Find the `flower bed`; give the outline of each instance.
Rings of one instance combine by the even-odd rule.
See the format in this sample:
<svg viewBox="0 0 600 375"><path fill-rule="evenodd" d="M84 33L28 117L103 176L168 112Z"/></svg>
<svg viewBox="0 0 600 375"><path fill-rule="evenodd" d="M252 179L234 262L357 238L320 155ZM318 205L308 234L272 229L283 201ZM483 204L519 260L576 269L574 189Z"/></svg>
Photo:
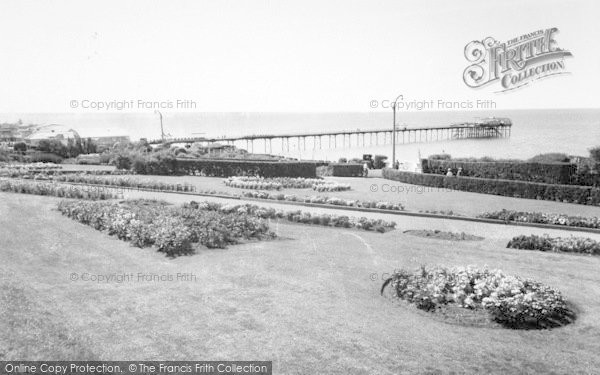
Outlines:
<svg viewBox="0 0 600 375"><path fill-rule="evenodd" d="M523 235L512 238L507 245L507 248L511 248L529 250L534 250L556 252L561 252L580 253L592 255L600 255L600 242L588 238L571 236L569 237L550 237L546 235L541 236L533 235L528 236L524 235Z"/></svg>
<svg viewBox="0 0 600 375"><path fill-rule="evenodd" d="M230 213L241 213L261 218L276 219L284 219L293 222L305 224L311 224L336 227L353 228L375 231L383 233L396 227L396 223L382 220L369 219L362 217L358 218L326 214L314 214L298 210L290 211L276 210L272 208L265 208L249 204L239 204L235 205L231 204L223 204L207 202L192 202L184 206L187 208Z"/></svg>
<svg viewBox="0 0 600 375"><path fill-rule="evenodd" d="M429 238L433 238L454 241L476 241L483 240L484 238L463 232L459 233L449 232L437 230L408 230L403 232L405 233L421 237Z"/></svg>
<svg viewBox="0 0 600 375"><path fill-rule="evenodd" d="M17 177L29 179L37 178L46 179L51 179L51 176L62 175L70 175L74 174L85 175L131 175L132 172L120 170L89 170L85 171L69 170L64 170L56 168L46 168L38 169L31 167L27 167L23 168L18 165L12 165L10 166L0 167L0 177ZM20 165L23 166L28 166L32 164ZM63 167L57 166L61 168Z"/></svg>
<svg viewBox="0 0 600 375"><path fill-rule="evenodd" d="M62 175L49 176L49 179L62 182L67 182L113 186L118 187L141 188L162 191L176 191L191 192L195 191L195 186L187 184L172 184L156 181L148 180L127 176L108 176L81 174L60 174Z"/></svg>
<svg viewBox="0 0 600 375"><path fill-rule="evenodd" d="M223 181L226 186L246 189L265 190L281 190L282 188L297 189L303 189L312 188L316 185L325 184L333 184L333 182L329 182L319 178L307 178L297 177L299 178L283 177L268 178L248 176L239 176L237 177L229 177ZM348 189L350 188L348 184Z"/></svg>
<svg viewBox="0 0 600 375"><path fill-rule="evenodd" d="M62 169L62 166L51 162L37 162L33 163L22 164L10 163L0 163L0 167L5 168L11 169L26 170L55 170Z"/></svg>
<svg viewBox="0 0 600 375"><path fill-rule="evenodd" d="M549 224L591 228L600 228L600 218L596 217L571 216L562 214L531 212L525 212L510 210L501 210L503 211L489 212L477 216L483 218L496 219L506 221Z"/></svg>
<svg viewBox="0 0 600 375"><path fill-rule="evenodd" d="M279 194L274 194L267 192L253 191L242 192L242 197L276 200L282 200L294 202L298 202L335 205L342 206L355 207L372 208L401 211L405 209L400 203L394 203L379 201L370 201L348 200L336 197L316 196L310 196L300 197L296 195L277 193Z"/></svg>
<svg viewBox="0 0 600 375"><path fill-rule="evenodd" d="M516 328L550 328L570 323L574 318L574 314L558 291L535 281L507 275L498 270L478 269L472 266L447 269L443 267L422 267L414 271L400 270L394 273L382 286L382 293L389 284L393 297L399 298L413 304L420 309L433 312L447 305L454 305L464 309L480 310L489 314L493 320L507 327Z"/></svg>
<svg viewBox="0 0 600 375"><path fill-rule="evenodd" d="M171 191L196 192L195 186L187 184L170 184L157 181L141 179L135 177L114 175L110 176L102 174L74 173L61 173L57 174L37 173L20 173L16 171L12 171L8 176L14 178L32 179L38 181L52 181L83 184L133 188L140 188L161 191ZM3 176L2 171L0 171L0 176Z"/></svg>
<svg viewBox="0 0 600 375"><path fill-rule="evenodd" d="M350 190L351 188L349 184L340 183L334 182L328 182L324 183L313 184L312 189L317 191L320 192L326 192L343 191Z"/></svg>
<svg viewBox="0 0 600 375"><path fill-rule="evenodd" d="M237 243L242 239L260 239L271 238L275 235L270 231L267 223L263 220L238 212L233 213L219 212L208 212L200 210L184 210L180 208L169 206L161 202L142 200L135 200L119 203L72 201L62 201L59 205L59 210L66 216L126 241L130 241L134 245L140 247L156 246L159 252L163 252L169 256L177 256L192 252L192 243L199 243L210 248L224 248L228 245Z"/></svg>
<svg viewBox="0 0 600 375"><path fill-rule="evenodd" d="M0 191L7 192L21 193L25 194L44 195L68 198L99 200L117 198L119 197L115 194L102 188L78 187L54 184L52 183L43 183L15 180L0 180Z"/></svg>

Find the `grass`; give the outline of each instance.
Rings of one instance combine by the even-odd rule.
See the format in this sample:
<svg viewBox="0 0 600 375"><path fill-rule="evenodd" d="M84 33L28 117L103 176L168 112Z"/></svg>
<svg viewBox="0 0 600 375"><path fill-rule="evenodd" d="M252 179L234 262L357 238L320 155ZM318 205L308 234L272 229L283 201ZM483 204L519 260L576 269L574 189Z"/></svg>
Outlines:
<svg viewBox="0 0 600 375"><path fill-rule="evenodd" d="M341 229L274 223L271 228L278 234L279 240L236 245L224 250L201 250L195 255L171 260L149 249L139 249L61 216L55 209L57 198L0 193L0 280L1 284L0 359L189 360L200 356L204 359L250 359L273 360L275 373L294 374L324 373L328 374L473 373L593 373L600 365L600 321L599 258L530 252L502 248L514 233L505 231L481 241L459 242L411 236L398 230L383 234ZM396 305L378 294L383 280L396 268L414 268L424 263L450 266L471 264L503 269L506 273L529 277L558 288L581 312L574 324L555 330L527 331L464 327L437 321L413 308ZM135 282L110 282L70 281L70 274L139 274L163 275L194 274L194 281ZM490 227L473 225L469 233L480 235ZM455 231L453 222L441 229Z"/></svg>
<svg viewBox="0 0 600 375"><path fill-rule="evenodd" d="M348 191L328 192L317 192L311 189L282 189L276 193L293 194L302 197L308 195L315 195L357 200L387 201L404 205L406 210L416 212L451 211L458 214L473 217L488 211L498 211L503 209L523 211L532 211L587 216L600 216L600 207L538 200L514 198L458 191L451 191L406 184L377 177L371 178L358 178L326 177L327 180L350 184L352 189ZM139 178L160 181L171 184L190 184L196 187L196 191L207 190L240 194L247 190L224 186L223 178L190 176L153 176L143 175ZM67 168L110 168L105 166L84 166L74 165ZM376 191L372 190L372 185L376 185Z"/></svg>

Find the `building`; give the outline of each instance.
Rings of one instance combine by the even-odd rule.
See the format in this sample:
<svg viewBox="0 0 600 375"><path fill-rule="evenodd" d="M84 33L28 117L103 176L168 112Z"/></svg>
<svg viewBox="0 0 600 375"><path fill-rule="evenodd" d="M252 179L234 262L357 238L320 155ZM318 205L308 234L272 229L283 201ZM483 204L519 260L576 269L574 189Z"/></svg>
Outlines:
<svg viewBox="0 0 600 375"><path fill-rule="evenodd" d="M80 140L81 138L78 133L74 130L58 124L53 124L49 125L41 126L39 128L27 137L24 140L32 146L37 146L41 140L57 140L66 145L67 145L69 139Z"/></svg>
<svg viewBox="0 0 600 375"><path fill-rule="evenodd" d="M19 122L17 123L4 123L0 124L0 143L4 143L11 144L17 142L23 142L30 135L37 130L41 126L33 124L25 125Z"/></svg>

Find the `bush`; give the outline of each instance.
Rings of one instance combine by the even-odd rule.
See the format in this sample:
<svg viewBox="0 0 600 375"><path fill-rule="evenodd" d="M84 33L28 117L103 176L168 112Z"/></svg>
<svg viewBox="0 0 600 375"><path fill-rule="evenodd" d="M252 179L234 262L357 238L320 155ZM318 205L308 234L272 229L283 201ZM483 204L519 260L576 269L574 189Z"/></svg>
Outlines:
<svg viewBox="0 0 600 375"><path fill-rule="evenodd" d="M29 154L25 157L27 159L24 161L31 163L40 163L38 162L47 163L54 163L59 164L62 162L63 158L59 156L52 153L42 152L34 152Z"/></svg>
<svg viewBox="0 0 600 375"><path fill-rule="evenodd" d="M453 304L466 309L487 311L495 321L511 328L550 328L566 324L572 321L574 315L559 292L536 281L506 275L498 270L479 269L470 266L449 269L442 267L421 268L414 271L398 270L384 284L381 291L390 284L393 296L415 304L418 309L430 311L448 304Z"/></svg>
<svg viewBox="0 0 600 375"><path fill-rule="evenodd" d="M533 163L566 163L570 162L569 156L563 153L546 153L544 154L539 154L529 159L528 158L528 162Z"/></svg>
<svg viewBox="0 0 600 375"><path fill-rule="evenodd" d="M429 156L429 159L432 160L450 160L452 155L443 153L444 154L434 154Z"/></svg>
<svg viewBox="0 0 600 375"><path fill-rule="evenodd" d="M592 187L568 185L555 185L540 183L509 180L476 178L459 176L450 177L433 174L424 174L400 171L387 168L383 170L383 178L410 184L465 191L513 197L548 200L580 204L595 205L600 205L600 189Z"/></svg>
<svg viewBox="0 0 600 375"><path fill-rule="evenodd" d="M113 159L112 164L118 169L123 170L127 170L131 169L131 160L129 156L120 154L122 155L118 155Z"/></svg>
<svg viewBox="0 0 600 375"><path fill-rule="evenodd" d="M99 163L102 164L108 164L110 163L111 155L108 153L101 153L99 157Z"/></svg>
<svg viewBox="0 0 600 375"><path fill-rule="evenodd" d="M387 156L383 155L375 155L374 158L373 168L376 169L381 169L385 167L387 159L388 159Z"/></svg>
<svg viewBox="0 0 600 375"><path fill-rule="evenodd" d="M23 142L16 142L13 147L14 151L20 152L24 152L27 151L27 145Z"/></svg>

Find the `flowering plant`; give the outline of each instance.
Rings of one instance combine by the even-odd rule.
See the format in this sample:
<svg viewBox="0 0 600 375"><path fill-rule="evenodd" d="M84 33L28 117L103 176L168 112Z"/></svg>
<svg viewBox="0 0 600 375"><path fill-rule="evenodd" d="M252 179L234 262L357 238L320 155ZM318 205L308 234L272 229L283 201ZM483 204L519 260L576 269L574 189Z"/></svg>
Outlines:
<svg viewBox="0 0 600 375"><path fill-rule="evenodd" d="M553 213L525 212L504 209L504 210L492 212L487 212L477 216L480 217L507 221L548 224L593 228L600 228L600 217L594 217L572 216L569 215Z"/></svg>
<svg viewBox="0 0 600 375"><path fill-rule="evenodd" d="M589 238L572 236L568 237L557 237L553 238L547 235L540 236L534 235L526 236L526 234L512 238L507 245L507 248L509 248L557 252L569 252L582 253L592 255L600 255L600 242L594 240Z"/></svg>
<svg viewBox="0 0 600 375"><path fill-rule="evenodd" d="M494 320L507 326L518 328L526 326L551 327L569 322L573 315L559 291L532 280L508 275L499 270L479 269L473 266L450 268L424 266L414 271L398 270L383 285L382 290L390 284L393 296L415 304L417 308L430 311L447 304L454 304L467 309L481 309L490 313Z"/></svg>
<svg viewBox="0 0 600 375"><path fill-rule="evenodd" d="M295 195L287 194L272 194L268 192L260 191L248 191L242 193L242 196L252 198L276 200L299 201L307 203L325 204L354 207L373 208L399 211L404 209L403 205L399 203L395 203L374 201L363 201L344 199L338 197L316 196L306 196L302 198Z"/></svg>
<svg viewBox="0 0 600 375"><path fill-rule="evenodd" d="M310 188L315 184L320 184L325 183L325 180L316 178L307 178L297 177L299 178L283 177L268 178L249 176L237 176L233 177L229 177L223 181L226 186L247 189L279 190L283 188L298 188L296 189Z"/></svg>

